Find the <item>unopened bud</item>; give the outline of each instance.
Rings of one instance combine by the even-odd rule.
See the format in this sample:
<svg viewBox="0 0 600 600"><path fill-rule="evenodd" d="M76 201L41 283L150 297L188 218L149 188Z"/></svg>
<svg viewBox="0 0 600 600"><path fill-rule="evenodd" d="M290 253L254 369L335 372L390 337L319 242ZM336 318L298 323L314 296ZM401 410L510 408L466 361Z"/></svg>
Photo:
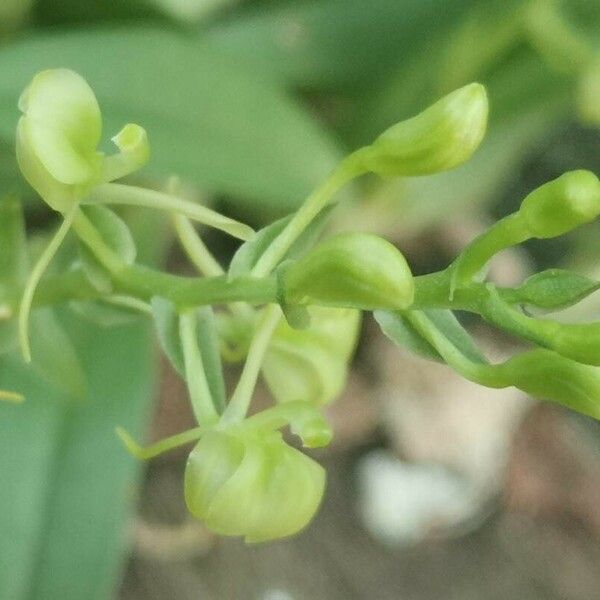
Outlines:
<svg viewBox="0 0 600 600"><path fill-rule="evenodd" d="M523 201L518 213L522 218L531 235L538 238L552 238L563 234L579 226L592 221L600 214L600 183L596 175L589 171L583 170L574 170L566 173L531 192Z"/></svg>
<svg viewBox="0 0 600 600"><path fill-rule="evenodd" d="M364 166L370 171L383 176L415 176L431 174L452 169L468 161L480 144L486 131L488 114L488 100L486 90L481 84L471 83L447 95L416 116L392 126L377 138L365 151Z"/></svg>
<svg viewBox="0 0 600 600"><path fill-rule="evenodd" d="M410 269L403 255L389 242L375 235L358 233L345 233L330 237L299 260L285 266L281 275L281 295L284 304L317 305L356 308L365 310L386 309L404 309L412 304L414 295L414 283Z"/></svg>

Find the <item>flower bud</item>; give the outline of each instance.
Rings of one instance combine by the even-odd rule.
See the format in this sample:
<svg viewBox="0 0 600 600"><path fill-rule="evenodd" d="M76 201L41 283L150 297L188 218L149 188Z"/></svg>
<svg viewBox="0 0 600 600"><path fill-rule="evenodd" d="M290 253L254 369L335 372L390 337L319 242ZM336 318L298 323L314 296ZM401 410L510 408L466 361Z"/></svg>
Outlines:
<svg viewBox="0 0 600 600"><path fill-rule="evenodd" d="M404 309L412 304L414 295L414 281L409 267L403 256L392 244L375 235L358 233L343 233L327 239L297 261L290 263L283 268L280 279L280 290L283 304L311 304L372 310L379 309Z"/></svg>
<svg viewBox="0 0 600 600"><path fill-rule="evenodd" d="M147 159L147 141L141 127L129 125L114 139L122 152L107 159L96 149L101 139L102 123L100 109L94 93L84 79L76 73L67 69L45 70L37 74L23 93L19 101L19 108L23 113L17 127L17 160L24 177L48 204L56 210L63 212L86 195L96 185L127 174L140 167Z"/></svg>
<svg viewBox="0 0 600 600"><path fill-rule="evenodd" d="M338 309L314 306L310 308L310 325L304 330L293 329L285 320L281 320L273 335L263 363L263 374L271 392L278 402L286 402L303 400L322 405L330 402L342 391L347 375L349 358L356 344L361 313L352 309Z"/></svg>
<svg viewBox="0 0 600 600"><path fill-rule="evenodd" d="M594 418L600 419L600 368L582 364L545 349L536 349L516 356L496 367L506 381L531 395L553 401Z"/></svg>
<svg viewBox="0 0 600 600"><path fill-rule="evenodd" d="M563 234L579 226L592 221L600 214L600 183L596 175L589 171L583 170L576 170L565 173L556 179L541 186L532 192L524 199L518 212L532 236L539 238L552 238Z"/></svg>
<svg viewBox="0 0 600 600"><path fill-rule="evenodd" d="M482 141L487 127L488 101L486 90L481 84L471 83L447 95L416 116L392 126L377 138L374 143L365 150L364 166L370 171L383 176L411 176L426 175L448 170L456 167L469 160Z"/></svg>
<svg viewBox="0 0 600 600"><path fill-rule="evenodd" d="M198 443L189 456L185 474L185 497L188 508L193 515L202 520L212 530L223 535L244 536L246 541L252 543L285 537L297 533L312 519L321 501L325 484L325 473L321 466L305 455L286 444L278 433L254 435L214 430L207 433Z"/></svg>

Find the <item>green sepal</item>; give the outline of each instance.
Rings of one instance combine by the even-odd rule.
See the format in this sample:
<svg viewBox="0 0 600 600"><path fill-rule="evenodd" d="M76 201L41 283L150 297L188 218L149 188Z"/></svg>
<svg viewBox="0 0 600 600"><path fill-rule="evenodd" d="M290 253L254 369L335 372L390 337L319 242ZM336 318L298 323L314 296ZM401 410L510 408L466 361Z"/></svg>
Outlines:
<svg viewBox="0 0 600 600"><path fill-rule="evenodd" d="M600 282L571 271L559 269L549 269L533 275L523 282L523 284L510 293L510 301L550 310L566 308L579 302L600 288Z"/></svg>
<svg viewBox="0 0 600 600"><path fill-rule="evenodd" d="M220 412L225 406L226 395L219 349L219 342L213 310L208 306L196 310L197 341L207 382L215 408ZM164 298L154 297L151 301L153 318L160 346L174 368L185 379L185 363L179 328L179 316L173 304Z"/></svg>
<svg viewBox="0 0 600 600"><path fill-rule="evenodd" d="M305 329L300 330L292 328L285 320L280 322L273 335L263 363L262 373L272 394L278 402L306 401L321 405L330 403L341 391L346 381L350 358L356 345L360 324L360 312L350 309L337 309L313 306L309 309L311 317L310 325Z"/></svg>
<svg viewBox="0 0 600 600"><path fill-rule="evenodd" d="M137 253L135 242L131 233L124 221L111 210L104 206L90 205L79 208L95 227L105 243L120 259L124 264L129 265L134 263ZM113 288L110 275L86 244L79 241L79 251L82 267L90 282L101 292L110 293Z"/></svg>

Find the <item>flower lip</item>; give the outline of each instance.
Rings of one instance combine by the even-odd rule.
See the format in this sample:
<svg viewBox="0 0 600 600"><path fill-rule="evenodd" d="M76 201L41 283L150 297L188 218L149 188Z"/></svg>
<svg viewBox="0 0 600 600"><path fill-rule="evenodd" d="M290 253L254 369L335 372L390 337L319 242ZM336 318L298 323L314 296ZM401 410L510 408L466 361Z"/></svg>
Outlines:
<svg viewBox="0 0 600 600"><path fill-rule="evenodd" d="M19 99L19 108L23 113L19 125L25 142L31 145L31 150L51 176L61 183L69 185L83 185L96 175L100 157L96 149L101 137L102 126L100 108L93 92L85 80L79 74L67 69L54 69L40 72L33 79Z"/></svg>

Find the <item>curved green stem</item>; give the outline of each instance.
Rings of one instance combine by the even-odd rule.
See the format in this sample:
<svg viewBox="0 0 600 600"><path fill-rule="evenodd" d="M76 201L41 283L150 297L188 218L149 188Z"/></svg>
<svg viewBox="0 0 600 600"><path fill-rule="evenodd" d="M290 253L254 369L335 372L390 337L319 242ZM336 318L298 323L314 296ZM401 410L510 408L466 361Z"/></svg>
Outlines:
<svg viewBox="0 0 600 600"><path fill-rule="evenodd" d="M83 204L117 204L143 207L179 213L193 220L223 231L239 239L246 240L253 236L255 232L251 227L203 206L165 193L138 187L112 183L108 183L96 187L84 200Z"/></svg>
<svg viewBox="0 0 600 600"><path fill-rule="evenodd" d="M116 427L115 431L129 452L135 457L141 460L147 460L154 457L171 450L197 440L210 428L202 426L169 437L149 446L144 447L138 444L127 431L120 427Z"/></svg>
<svg viewBox="0 0 600 600"><path fill-rule="evenodd" d="M179 214L173 214L172 219L174 227L182 246L190 259L199 272L207 276L219 276L224 274L224 270L208 249L198 234L190 221L186 216Z"/></svg>
<svg viewBox="0 0 600 600"><path fill-rule="evenodd" d="M221 418L221 424L228 424L242 421L248 410L264 357L272 335L281 317L281 310L278 305L272 304L265 308L251 342L245 364L237 386L227 407Z"/></svg>
<svg viewBox="0 0 600 600"><path fill-rule="evenodd" d="M206 246L188 218L179 214L173 214L172 216L174 227L182 246L190 259L199 272L209 277L217 277L225 274L224 270ZM239 302L229 303L230 311L240 317L250 319L253 315L253 311L247 304Z"/></svg>
<svg viewBox="0 0 600 600"><path fill-rule="evenodd" d="M31 362L31 351L28 331L29 323L29 317L33 299L36 288L42 276L45 271L64 240L79 210L77 205L74 205L69 212L64 215L64 220L33 268L25 286L19 309L18 321L19 341L23 357L26 362Z"/></svg>
<svg viewBox="0 0 600 600"><path fill-rule="evenodd" d="M197 421L201 423L215 423L218 419L218 414L216 410L206 376L202 358L197 340L197 323L195 311L191 310L181 314L179 318L179 335L181 340L184 358L186 382L189 391L192 408Z"/></svg>
<svg viewBox="0 0 600 600"><path fill-rule="evenodd" d="M494 255L503 250L521 243L532 237L526 226L521 215L517 212L500 220L466 246L448 269L452 274L450 289L451 299L457 288L467 284L481 271Z"/></svg>

